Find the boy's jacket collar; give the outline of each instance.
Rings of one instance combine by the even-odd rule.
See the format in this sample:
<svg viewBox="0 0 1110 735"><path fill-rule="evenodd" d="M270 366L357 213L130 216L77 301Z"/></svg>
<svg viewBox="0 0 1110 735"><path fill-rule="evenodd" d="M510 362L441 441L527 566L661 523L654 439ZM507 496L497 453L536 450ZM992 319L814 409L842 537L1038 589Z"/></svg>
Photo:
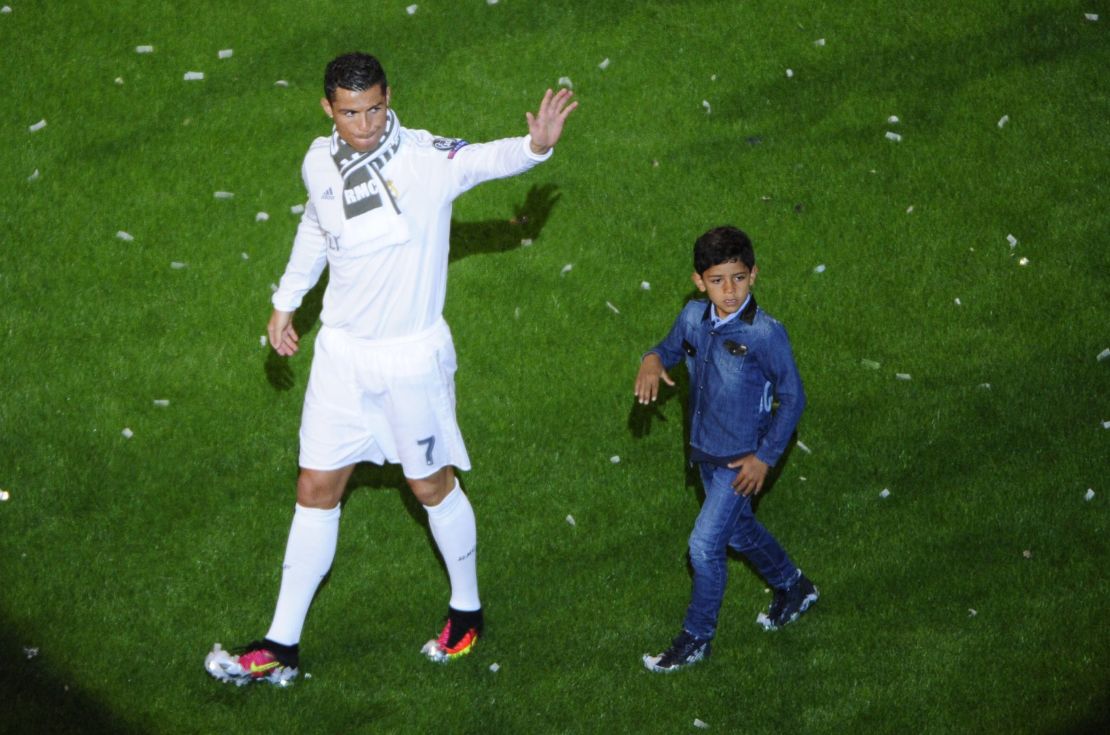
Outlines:
<svg viewBox="0 0 1110 735"><path fill-rule="evenodd" d="M738 318L742 320L750 326L754 321L757 309L756 299L753 293L749 299L747 304L740 314ZM711 315L712 304L710 301L706 306L702 319L703 322L709 320Z"/></svg>

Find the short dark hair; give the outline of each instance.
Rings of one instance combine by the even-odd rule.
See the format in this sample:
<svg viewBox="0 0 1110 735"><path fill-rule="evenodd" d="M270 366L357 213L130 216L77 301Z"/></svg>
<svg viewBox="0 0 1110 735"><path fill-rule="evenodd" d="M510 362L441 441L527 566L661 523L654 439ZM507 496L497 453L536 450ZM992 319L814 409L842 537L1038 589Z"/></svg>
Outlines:
<svg viewBox="0 0 1110 735"><path fill-rule="evenodd" d="M379 85L384 95L388 86L384 69L376 57L360 52L352 52L337 57L327 64L324 79L324 91L328 100L333 101L337 88L342 88L357 92L365 91Z"/></svg>
<svg viewBox="0 0 1110 735"><path fill-rule="evenodd" d="M694 246L694 270L699 274L718 264L729 262L741 262L750 269L755 266L755 254L750 238L741 230L733 226L721 226L709 230L697 239Z"/></svg>

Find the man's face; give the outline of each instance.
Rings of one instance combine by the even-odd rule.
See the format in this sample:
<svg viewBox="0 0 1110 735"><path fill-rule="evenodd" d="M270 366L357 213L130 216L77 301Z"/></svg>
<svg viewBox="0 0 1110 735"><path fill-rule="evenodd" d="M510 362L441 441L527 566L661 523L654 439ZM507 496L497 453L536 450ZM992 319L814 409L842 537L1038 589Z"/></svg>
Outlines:
<svg viewBox="0 0 1110 735"><path fill-rule="evenodd" d="M723 318L735 312L743 305L749 294L758 272L758 267L749 268L740 261L723 263L710 267L703 274L693 273L692 278L699 291L707 293L710 300L714 305L718 316Z"/></svg>
<svg viewBox="0 0 1110 735"><path fill-rule="evenodd" d="M341 87L336 89L333 100L321 99L321 104L326 113L333 119L340 137L349 145L360 153L372 151L377 148L386 129L387 115L390 93L387 87L383 93L381 86L376 86L364 91L352 91Z"/></svg>

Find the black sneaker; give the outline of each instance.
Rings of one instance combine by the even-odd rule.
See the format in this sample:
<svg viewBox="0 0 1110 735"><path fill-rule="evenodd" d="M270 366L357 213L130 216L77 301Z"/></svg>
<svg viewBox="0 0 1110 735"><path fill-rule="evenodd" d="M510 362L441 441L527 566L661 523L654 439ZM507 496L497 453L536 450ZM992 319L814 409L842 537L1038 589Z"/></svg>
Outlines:
<svg viewBox="0 0 1110 735"><path fill-rule="evenodd" d="M656 672L671 672L698 662L709 656L711 648L710 640L698 638L684 630L672 641L668 649L656 656L644 654L643 659L644 666L649 670Z"/></svg>
<svg viewBox="0 0 1110 735"><path fill-rule="evenodd" d="M819 597L819 591L811 581L799 570L795 582L787 590L775 590L773 599L766 613L760 613L757 617L757 622L767 631L777 630L782 627L797 620Z"/></svg>

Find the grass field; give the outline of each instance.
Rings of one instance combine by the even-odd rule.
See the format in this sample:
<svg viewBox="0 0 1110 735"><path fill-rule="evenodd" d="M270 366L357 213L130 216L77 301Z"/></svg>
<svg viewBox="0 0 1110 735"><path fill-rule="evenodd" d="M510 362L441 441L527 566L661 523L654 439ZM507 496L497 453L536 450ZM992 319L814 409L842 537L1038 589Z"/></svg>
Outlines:
<svg viewBox="0 0 1110 735"><path fill-rule="evenodd" d="M1110 95L1110 5L1104 0L868 2L421 0L414 15L398 2L67 2L11 2L0 18L0 340L0 486L10 497L0 504L0 733L208 733L252 730L297 733L675 733L696 731L762 733L1097 733L1110 723L1110 636L1107 632L1110 362L1097 357L1110 345ZM297 313L308 349L286 361L259 344L304 197L298 167L309 142L329 129L317 104L325 62L353 48L377 53L387 68L402 123L474 141L521 134L544 89L569 76L580 104L552 161L519 178L483 185L457 202L446 312L459 351L459 416L474 466L463 479L479 518L481 586L489 633L472 657L439 668L417 654L444 614L448 586L420 510L395 467L359 467L346 502L336 563L306 622L301 677L291 689L220 686L201 670L205 652L262 636L273 609L297 473L297 430L322 288ZM758 513L823 593L801 624L767 635L753 623L770 596L740 560L734 561L712 659L679 675L650 675L638 660L677 634L689 593L685 543L699 504L699 487L684 467L684 391L670 390L656 411L634 409L631 387L640 354L663 336L687 298L693 238L726 221L751 233L761 268L758 301L788 327L810 400L798 438Z"/></svg>

